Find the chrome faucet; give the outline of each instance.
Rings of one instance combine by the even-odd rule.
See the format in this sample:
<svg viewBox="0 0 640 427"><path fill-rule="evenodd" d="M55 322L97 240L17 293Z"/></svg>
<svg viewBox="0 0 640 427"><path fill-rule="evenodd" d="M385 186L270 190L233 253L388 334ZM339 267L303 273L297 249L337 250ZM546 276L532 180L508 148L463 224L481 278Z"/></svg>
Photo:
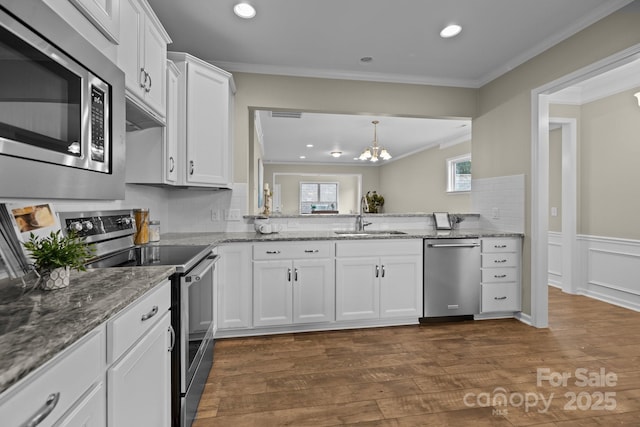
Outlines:
<svg viewBox="0 0 640 427"><path fill-rule="evenodd" d="M365 230L365 227L372 224L371 222L367 222L363 221L363 213L368 210L366 202L366 198L363 196L361 199L360 207L360 211L356 218L356 227L355 225L356 231L360 232Z"/></svg>

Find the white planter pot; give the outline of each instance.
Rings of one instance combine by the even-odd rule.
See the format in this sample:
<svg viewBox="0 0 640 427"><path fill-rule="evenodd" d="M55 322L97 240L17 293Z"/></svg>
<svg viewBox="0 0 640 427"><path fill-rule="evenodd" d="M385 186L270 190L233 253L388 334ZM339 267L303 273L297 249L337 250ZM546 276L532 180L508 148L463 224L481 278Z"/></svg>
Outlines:
<svg viewBox="0 0 640 427"><path fill-rule="evenodd" d="M42 274L40 285L41 289L46 290L54 290L64 288L69 285L70 269L69 267L60 267L53 270L47 273Z"/></svg>

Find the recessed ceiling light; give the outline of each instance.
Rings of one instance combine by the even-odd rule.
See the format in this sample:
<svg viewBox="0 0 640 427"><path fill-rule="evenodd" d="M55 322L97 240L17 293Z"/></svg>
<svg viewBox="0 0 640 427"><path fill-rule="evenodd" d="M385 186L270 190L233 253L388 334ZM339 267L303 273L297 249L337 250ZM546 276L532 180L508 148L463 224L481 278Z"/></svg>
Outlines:
<svg viewBox="0 0 640 427"><path fill-rule="evenodd" d="M329 154L335 158L339 158L342 154L342 152L340 151L333 151Z"/></svg>
<svg viewBox="0 0 640 427"><path fill-rule="evenodd" d="M449 38L453 37L457 35L461 32L462 28L460 25L455 24L451 24L447 26L440 32L440 36L443 38Z"/></svg>
<svg viewBox="0 0 640 427"><path fill-rule="evenodd" d="M306 146L307 148L311 148L315 146L312 144L307 144Z"/></svg>
<svg viewBox="0 0 640 427"><path fill-rule="evenodd" d="M254 7L247 3L239 3L235 5L233 9L235 14L239 17L245 19L249 19L253 18L256 14L256 11Z"/></svg>
<svg viewBox="0 0 640 427"><path fill-rule="evenodd" d="M299 156L300 159L306 159L306 156L302 155L303 156Z"/></svg>

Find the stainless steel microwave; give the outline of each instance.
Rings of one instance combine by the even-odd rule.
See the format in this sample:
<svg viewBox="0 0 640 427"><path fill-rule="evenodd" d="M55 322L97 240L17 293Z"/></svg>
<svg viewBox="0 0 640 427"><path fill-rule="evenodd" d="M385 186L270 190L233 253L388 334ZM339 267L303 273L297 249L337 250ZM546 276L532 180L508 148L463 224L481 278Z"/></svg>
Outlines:
<svg viewBox="0 0 640 427"><path fill-rule="evenodd" d="M7 0L0 7L0 167L2 175L12 173L11 182L21 185L18 189L0 188L0 197L88 198L92 199L121 198L124 194L124 76L114 64L41 1L25 0Z"/></svg>

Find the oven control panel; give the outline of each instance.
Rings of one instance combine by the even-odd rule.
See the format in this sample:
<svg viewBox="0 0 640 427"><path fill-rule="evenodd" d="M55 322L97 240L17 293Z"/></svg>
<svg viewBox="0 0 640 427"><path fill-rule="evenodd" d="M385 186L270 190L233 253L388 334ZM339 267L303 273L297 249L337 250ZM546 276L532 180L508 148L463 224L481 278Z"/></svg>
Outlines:
<svg viewBox="0 0 640 427"><path fill-rule="evenodd" d="M135 231L135 223L130 211L119 211L116 213L102 213L98 212L92 213L60 213L60 219L63 231L66 234L75 233L77 236L86 238L93 237L92 241L99 240L105 240L110 238L128 234L133 234Z"/></svg>

